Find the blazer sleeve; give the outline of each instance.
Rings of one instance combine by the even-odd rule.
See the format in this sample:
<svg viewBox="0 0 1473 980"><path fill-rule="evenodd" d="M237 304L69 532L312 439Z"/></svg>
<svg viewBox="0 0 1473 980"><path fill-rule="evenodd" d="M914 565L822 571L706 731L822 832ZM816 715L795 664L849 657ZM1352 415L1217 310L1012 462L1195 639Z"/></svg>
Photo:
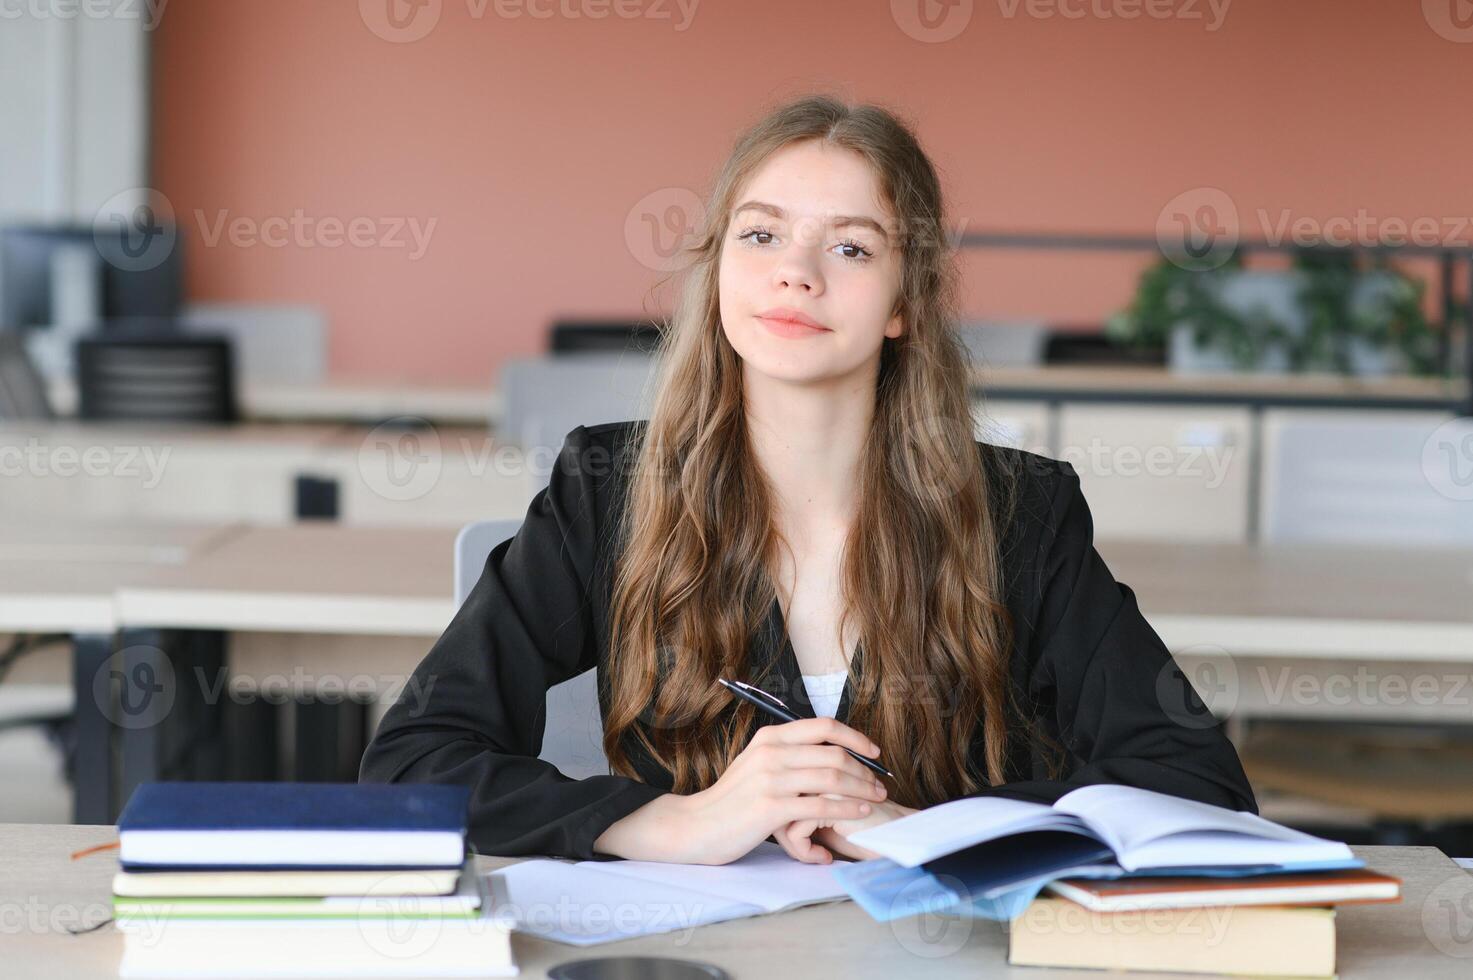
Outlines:
<svg viewBox="0 0 1473 980"><path fill-rule="evenodd" d="M596 666L597 654L589 600L599 526L586 428L580 426L568 433L546 488L536 494L515 537L493 549L474 588L384 716L360 763L360 782L417 782L462 784L470 787L469 840L480 853L509 856L535 854L590 860L615 860L592 847L605 828L666 791L617 774L574 780L538 757L545 731L545 694L550 687Z"/></svg>
<svg viewBox="0 0 1473 980"><path fill-rule="evenodd" d="M1040 712L1038 719L1066 751L1069 770L1060 780L1039 779L1009 783L991 789L994 794L1051 803L1071 789L1098 783L1124 784L1238 810L1258 812L1255 799L1235 749L1189 683L1162 640L1144 618L1132 588L1115 580L1093 544L1093 521L1073 465L1062 461L1037 561L1041 586L1031 671L1025 681L1028 698Z"/></svg>

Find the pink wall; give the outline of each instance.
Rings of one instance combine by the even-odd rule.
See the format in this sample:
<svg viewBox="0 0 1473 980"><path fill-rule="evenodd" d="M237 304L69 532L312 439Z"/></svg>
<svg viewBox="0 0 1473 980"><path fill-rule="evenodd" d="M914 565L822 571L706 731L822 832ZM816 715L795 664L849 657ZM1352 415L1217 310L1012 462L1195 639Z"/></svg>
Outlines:
<svg viewBox="0 0 1473 980"><path fill-rule="evenodd" d="M648 194L704 187L738 130L771 103L815 89L893 105L910 114L948 182L954 221L971 229L1092 230L1151 234L1166 203L1187 189L1213 187L1227 193L1248 235L1260 231L1258 209L1321 221L1337 216L1434 221L1466 243L1473 235L1454 220L1473 215L1466 94L1473 89L1473 35L1440 18L1438 0L1235 0L1216 29L1209 0L1164 0L1166 9L1200 19L1100 16L1139 8L1132 0L1062 0L1069 18L1053 3L1000 0L928 8L971 18L952 41L913 38L916 1L704 0L688 23L675 0L428 0L434 27L421 40L397 44L374 33L389 0L253 0L249 3L175 0L154 36L154 180L187 228L192 298L319 303L331 316L331 370L339 377L458 382L487 380L502 357L539 350L553 316L637 314L651 299L653 252L626 241L626 220ZM967 259L967 305L971 314L1097 322L1128 298L1139 259L985 253ZM421 258L407 247L312 245L345 234L320 221L357 219L366 240L389 235L393 218L435 223ZM240 229L208 243L222 210Z"/></svg>

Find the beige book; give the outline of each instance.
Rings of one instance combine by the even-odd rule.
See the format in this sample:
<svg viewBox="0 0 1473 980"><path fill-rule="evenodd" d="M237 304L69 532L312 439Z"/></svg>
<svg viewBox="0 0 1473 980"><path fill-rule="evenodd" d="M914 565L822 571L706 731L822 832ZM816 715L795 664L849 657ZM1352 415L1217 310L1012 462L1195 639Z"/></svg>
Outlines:
<svg viewBox="0 0 1473 980"><path fill-rule="evenodd" d="M1014 965L1331 978L1335 969L1335 912L1332 907L1228 906L1097 912L1060 898L1040 897L1011 922L1009 962Z"/></svg>

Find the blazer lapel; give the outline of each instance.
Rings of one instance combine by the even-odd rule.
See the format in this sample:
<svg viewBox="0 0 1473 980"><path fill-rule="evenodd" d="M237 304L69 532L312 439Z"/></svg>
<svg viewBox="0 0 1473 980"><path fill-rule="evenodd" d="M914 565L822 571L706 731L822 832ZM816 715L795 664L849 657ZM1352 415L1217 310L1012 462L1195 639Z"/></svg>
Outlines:
<svg viewBox="0 0 1473 980"><path fill-rule="evenodd" d="M754 638L751 662L762 666L752 683L780 699L799 717L810 718L815 716L801 677L801 672L786 629L779 601L774 597L762 627ZM777 719L763 715L764 723L779 723Z"/></svg>
<svg viewBox="0 0 1473 980"><path fill-rule="evenodd" d="M751 663L764 665L756 672L757 679L751 682L784 701L794 714L802 718L814 718L816 714L801 676L801 670L787 632L779 600L774 598L769 608L767 618L754 637L750 651ZM847 720L851 704L852 683L846 681L834 718L842 722ZM855 672L863 671L862 643L858 643L854 653ZM777 719L767 718L762 723L777 723Z"/></svg>

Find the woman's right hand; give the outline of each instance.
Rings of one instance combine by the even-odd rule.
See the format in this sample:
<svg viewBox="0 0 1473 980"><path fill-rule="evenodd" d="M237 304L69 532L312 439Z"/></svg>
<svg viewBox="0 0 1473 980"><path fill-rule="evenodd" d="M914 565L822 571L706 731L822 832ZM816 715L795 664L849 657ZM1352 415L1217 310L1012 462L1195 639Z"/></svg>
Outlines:
<svg viewBox="0 0 1473 980"><path fill-rule="evenodd" d="M829 853L809 839L791 839L784 831L792 822L808 820L855 820L870 814L871 805L886 800L887 792L879 777L843 750L847 747L873 759L880 750L866 735L834 719L822 717L763 726L711 787L678 799L683 818L680 849L686 856L671 859L687 863L724 864L742 857L771 835L795 859L809 863L825 863Z"/></svg>

